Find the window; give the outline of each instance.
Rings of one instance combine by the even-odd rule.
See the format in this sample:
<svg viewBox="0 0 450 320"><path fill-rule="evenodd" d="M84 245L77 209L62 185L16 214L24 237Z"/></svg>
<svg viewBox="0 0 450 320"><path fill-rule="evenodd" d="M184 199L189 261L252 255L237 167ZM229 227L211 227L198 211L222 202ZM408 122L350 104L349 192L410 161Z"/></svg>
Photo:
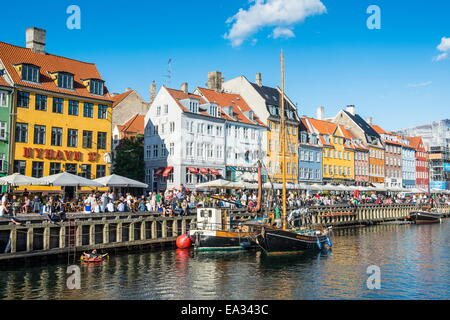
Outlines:
<svg viewBox="0 0 450 320"><path fill-rule="evenodd" d="M97 138L98 136L97 143L97 148L100 149L106 149L107 139L107 133L105 132L98 132Z"/></svg>
<svg viewBox="0 0 450 320"><path fill-rule="evenodd" d="M6 155L4 153L0 153L0 172L4 172L7 171L7 162L5 161L6 159Z"/></svg>
<svg viewBox="0 0 450 320"><path fill-rule="evenodd" d="M175 131L175 122L170 122L170 131L171 133Z"/></svg>
<svg viewBox="0 0 450 320"><path fill-rule="evenodd" d="M91 103L84 103L84 117L94 118L93 117L93 104Z"/></svg>
<svg viewBox="0 0 450 320"><path fill-rule="evenodd" d="M27 174L26 173L26 161L22 160L15 160L14 163L14 173L19 173L23 175Z"/></svg>
<svg viewBox="0 0 450 320"><path fill-rule="evenodd" d="M90 93L103 96L104 86L104 85L103 81L99 80L91 80L90 83Z"/></svg>
<svg viewBox="0 0 450 320"><path fill-rule="evenodd" d="M41 125L35 125L34 128L34 144L36 144L45 145L46 129L46 127Z"/></svg>
<svg viewBox="0 0 450 320"><path fill-rule="evenodd" d="M214 154L213 153L213 145L209 144L207 146L207 157L209 158L213 158Z"/></svg>
<svg viewBox="0 0 450 320"><path fill-rule="evenodd" d="M65 166L65 171L69 173L74 174L76 175L77 173L77 164L75 163L66 163Z"/></svg>
<svg viewBox="0 0 450 320"><path fill-rule="evenodd" d="M89 164L82 164L81 167L81 172L80 176L85 177L83 178L91 179L91 170L92 166Z"/></svg>
<svg viewBox="0 0 450 320"><path fill-rule="evenodd" d="M96 177L97 179L103 177L107 176L106 175L106 166L104 165L97 165L96 168Z"/></svg>
<svg viewBox="0 0 450 320"><path fill-rule="evenodd" d="M7 138L7 122L5 121L0 121L0 140L6 140Z"/></svg>
<svg viewBox="0 0 450 320"><path fill-rule="evenodd" d="M59 98L53 98L53 112L56 113L63 113L63 99Z"/></svg>
<svg viewBox="0 0 450 320"><path fill-rule="evenodd" d="M59 73L58 76L58 87L68 89L73 89L73 75L68 73Z"/></svg>
<svg viewBox="0 0 450 320"><path fill-rule="evenodd" d="M74 129L68 129L68 139L67 146L70 147L77 147L78 130Z"/></svg>
<svg viewBox="0 0 450 320"><path fill-rule="evenodd" d="M32 177L36 178L40 178L44 176L43 175L44 162L38 161L33 161L32 164Z"/></svg>
<svg viewBox="0 0 450 320"><path fill-rule="evenodd" d="M27 143L28 129L28 124L24 123L17 123L16 126L16 133L15 131L16 138L16 142L25 143Z"/></svg>
<svg viewBox="0 0 450 320"><path fill-rule="evenodd" d="M169 153L170 155L174 155L174 143L170 143L169 146Z"/></svg>
<svg viewBox="0 0 450 320"><path fill-rule="evenodd" d="M50 175L52 175L56 174L61 173L61 163L57 163L51 162L50 165Z"/></svg>
<svg viewBox="0 0 450 320"><path fill-rule="evenodd" d="M54 146L62 146L62 128L54 127L52 127L51 140L51 145Z"/></svg>
<svg viewBox="0 0 450 320"><path fill-rule="evenodd" d="M17 106L20 107L28 108L29 106L29 92L18 91L17 94Z"/></svg>
<svg viewBox="0 0 450 320"><path fill-rule="evenodd" d="M210 136L214 135L213 134L213 126L211 125L207 125L207 134Z"/></svg>
<svg viewBox="0 0 450 320"><path fill-rule="evenodd" d="M35 99L35 109L41 111L46 111L47 107L47 96L43 95L36 94Z"/></svg>
<svg viewBox="0 0 450 320"><path fill-rule="evenodd" d="M217 117L217 106L215 105L210 105L209 112L210 115L214 117Z"/></svg>
<svg viewBox="0 0 450 320"><path fill-rule="evenodd" d="M157 116L160 116L161 114L161 106L157 106Z"/></svg>
<svg viewBox="0 0 450 320"><path fill-rule="evenodd" d="M99 103L98 108L98 119L107 119L107 106L105 105L100 105Z"/></svg>
<svg viewBox="0 0 450 320"><path fill-rule="evenodd" d="M0 92L0 107L6 107L8 102L8 96L7 92L1 91Z"/></svg>
<svg viewBox="0 0 450 320"><path fill-rule="evenodd" d="M68 113L69 115L73 115L78 116L79 101L70 100L69 101L69 106Z"/></svg>
<svg viewBox="0 0 450 320"><path fill-rule="evenodd" d="M167 103L164 107L164 113L167 114L168 114L168 108L169 110Z"/></svg>
<svg viewBox="0 0 450 320"><path fill-rule="evenodd" d="M22 66L22 80L39 83L39 69L37 66L24 64Z"/></svg>
<svg viewBox="0 0 450 320"><path fill-rule="evenodd" d="M193 155L193 142L188 142L186 145L186 156L188 157L192 157Z"/></svg>
<svg viewBox="0 0 450 320"><path fill-rule="evenodd" d="M151 158L151 148L148 144L146 147L146 158L149 159Z"/></svg>
<svg viewBox="0 0 450 320"><path fill-rule="evenodd" d="M82 144L83 148L92 148L92 143L93 133L92 131L88 131L84 130L83 133Z"/></svg>
<svg viewBox="0 0 450 320"><path fill-rule="evenodd" d="M161 155L162 157L166 157L167 155L167 150L166 145L163 140L163 143L161 145Z"/></svg>
<svg viewBox="0 0 450 320"><path fill-rule="evenodd" d="M158 145L153 145L153 158L157 158L158 156Z"/></svg>

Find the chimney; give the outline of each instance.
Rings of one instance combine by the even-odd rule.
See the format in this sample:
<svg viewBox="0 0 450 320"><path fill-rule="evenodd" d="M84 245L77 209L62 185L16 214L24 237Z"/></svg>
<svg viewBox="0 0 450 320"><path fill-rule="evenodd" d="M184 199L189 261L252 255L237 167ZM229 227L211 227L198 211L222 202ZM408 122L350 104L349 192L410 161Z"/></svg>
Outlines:
<svg viewBox="0 0 450 320"><path fill-rule="evenodd" d="M151 104L154 100L156 96L156 84L154 80L153 80L150 86L150 102Z"/></svg>
<svg viewBox="0 0 450 320"><path fill-rule="evenodd" d="M181 85L181 91L182 91L186 94L190 93L188 91L188 84L187 82L183 82Z"/></svg>
<svg viewBox="0 0 450 320"><path fill-rule="evenodd" d="M46 30L33 27L31 28L26 29L26 48L30 49L34 52L45 54L46 34Z"/></svg>
<svg viewBox="0 0 450 320"><path fill-rule="evenodd" d="M260 73L256 73L256 84L260 87L262 87L262 74Z"/></svg>
<svg viewBox="0 0 450 320"><path fill-rule="evenodd" d="M370 125L372 126L373 124L373 117L368 117L367 119L366 117L366 122Z"/></svg>
<svg viewBox="0 0 450 320"><path fill-rule="evenodd" d="M321 106L317 108L316 118L319 120L324 120L324 112L325 110L323 106Z"/></svg>
<svg viewBox="0 0 450 320"><path fill-rule="evenodd" d="M349 105L346 107L346 111L353 115L355 115L355 106L353 105Z"/></svg>
<svg viewBox="0 0 450 320"><path fill-rule="evenodd" d="M224 78L222 77L222 73L218 71L214 71L212 72L208 72L208 80L207 85L208 89L214 90L218 92L221 92L222 90L222 85Z"/></svg>

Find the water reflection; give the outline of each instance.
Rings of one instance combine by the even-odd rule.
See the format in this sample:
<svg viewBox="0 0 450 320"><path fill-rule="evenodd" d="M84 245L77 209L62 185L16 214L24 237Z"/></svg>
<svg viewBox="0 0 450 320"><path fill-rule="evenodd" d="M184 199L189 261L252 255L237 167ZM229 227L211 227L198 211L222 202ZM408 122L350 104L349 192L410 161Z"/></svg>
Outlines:
<svg viewBox="0 0 450 320"><path fill-rule="evenodd" d="M80 262L82 290L66 290L66 264L58 262L3 267L0 273L0 299L223 299L251 300L278 299L369 299L373 298L416 299L449 299L450 259L449 242L450 224L447 220L442 224L417 226L392 224L350 229L334 229L333 234L333 250L316 254L273 257L267 257L259 251L213 252L196 252L182 249L143 253L111 254L109 260L98 264L85 264ZM382 273L382 288L378 291L371 291L366 288L366 270L369 265L379 265Z"/></svg>

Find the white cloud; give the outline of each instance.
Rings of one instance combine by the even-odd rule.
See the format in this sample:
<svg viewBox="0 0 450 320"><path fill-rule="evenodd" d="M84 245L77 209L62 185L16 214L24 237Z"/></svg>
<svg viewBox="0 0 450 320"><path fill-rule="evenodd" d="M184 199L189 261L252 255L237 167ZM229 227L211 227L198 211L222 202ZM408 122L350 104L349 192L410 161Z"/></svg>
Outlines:
<svg viewBox="0 0 450 320"><path fill-rule="evenodd" d="M441 38L441 42L437 47L437 49L442 52L442 53L438 55L433 58L433 61L440 61L445 59L449 57L450 49L450 38L443 37Z"/></svg>
<svg viewBox="0 0 450 320"><path fill-rule="evenodd" d="M413 88L421 87L425 87L431 85L432 83L432 81L426 81L428 82L424 82L413 84L409 84L408 87Z"/></svg>
<svg viewBox="0 0 450 320"><path fill-rule="evenodd" d="M309 16L326 13L326 8L320 0L250 0L251 5L247 10L240 8L238 12L234 16L229 18L226 22L232 25L229 31L224 37L230 40L233 46L239 46L249 37L256 33L261 29L265 27L275 27L272 33L272 38L285 37L291 38L295 36L294 32L292 31L293 25L304 21Z"/></svg>
<svg viewBox="0 0 450 320"><path fill-rule="evenodd" d="M275 39L280 38L282 38L286 39L295 37L295 35L293 31L291 29L282 27L276 27L273 31L271 36Z"/></svg>

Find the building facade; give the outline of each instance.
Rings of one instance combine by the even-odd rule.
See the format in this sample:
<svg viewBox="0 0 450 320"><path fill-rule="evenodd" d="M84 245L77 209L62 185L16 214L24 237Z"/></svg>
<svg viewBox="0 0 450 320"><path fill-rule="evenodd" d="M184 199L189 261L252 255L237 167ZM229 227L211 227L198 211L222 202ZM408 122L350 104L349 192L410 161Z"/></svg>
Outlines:
<svg viewBox="0 0 450 320"><path fill-rule="evenodd" d="M8 175L9 170L10 152L10 130L11 120L10 122L12 103L13 89L11 85L7 82L3 74L5 69L2 67L0 62L0 127L0 177L3 176ZM2 191L6 191L6 186L2 186Z"/></svg>
<svg viewBox="0 0 450 320"><path fill-rule="evenodd" d="M111 112L112 102L104 82L94 64L74 60L67 58L45 53L45 30L30 27L27 31L27 47L23 48L0 42L0 60L16 89L16 98L13 103L13 119L11 135L13 166L9 171L16 172L35 177L42 177L65 171L92 179L110 174L111 154ZM33 187L39 190L54 190L60 188L52 187Z"/></svg>
<svg viewBox="0 0 450 320"><path fill-rule="evenodd" d="M281 119L280 115L281 103L281 92L279 88L268 87L262 84L262 76L258 73L256 77L256 83L250 82L243 76L232 79L225 82L220 82L220 86L225 92L239 94L250 105L257 116L267 128L267 157L265 166L268 168L268 173L272 181L277 182L282 182L282 159L281 152L280 133ZM296 107L290 99L285 95L284 104L285 108L286 146L285 152L286 172L287 183L298 183L298 131L299 121Z"/></svg>
<svg viewBox="0 0 450 320"><path fill-rule="evenodd" d="M405 139L410 141L411 145L415 151L415 173L416 187L426 191L428 191L429 185L429 167L428 154L426 151L425 146L423 142L422 137L409 137Z"/></svg>
<svg viewBox="0 0 450 320"><path fill-rule="evenodd" d="M353 138L355 139L351 141L354 146L354 151L355 183L358 186L367 186L369 182L369 151L359 139Z"/></svg>
<svg viewBox="0 0 450 320"><path fill-rule="evenodd" d="M402 171L403 187L410 189L416 187L416 166L415 149L411 146L409 141L405 139L402 148Z"/></svg>
<svg viewBox="0 0 450 320"><path fill-rule="evenodd" d="M225 147L224 145L225 167L225 179L232 181L258 182L258 160L263 164L266 154L266 131L267 129L244 99L240 95L236 94L227 93L208 88L197 88L194 93L200 95L206 101L218 106L221 116L224 121Z"/></svg>
<svg viewBox="0 0 450 320"><path fill-rule="evenodd" d="M298 153L299 163L298 167L299 173L298 172L299 183L321 183L323 178L322 173L322 155L323 153L318 134L314 133L305 118L300 118L299 135L299 151Z"/></svg>
<svg viewBox="0 0 450 320"><path fill-rule="evenodd" d="M120 94L115 93L110 95L113 101L112 110L112 127L114 128L117 126L123 125L136 115L140 115L145 116L150 106L150 103L146 102L141 96L138 92L130 88L127 88L126 91Z"/></svg>
<svg viewBox="0 0 450 320"><path fill-rule="evenodd" d="M450 148L446 147L441 147L437 146L435 147L430 147L429 155L430 167L430 179L431 177L430 186L432 189L445 190L450 190Z"/></svg>

